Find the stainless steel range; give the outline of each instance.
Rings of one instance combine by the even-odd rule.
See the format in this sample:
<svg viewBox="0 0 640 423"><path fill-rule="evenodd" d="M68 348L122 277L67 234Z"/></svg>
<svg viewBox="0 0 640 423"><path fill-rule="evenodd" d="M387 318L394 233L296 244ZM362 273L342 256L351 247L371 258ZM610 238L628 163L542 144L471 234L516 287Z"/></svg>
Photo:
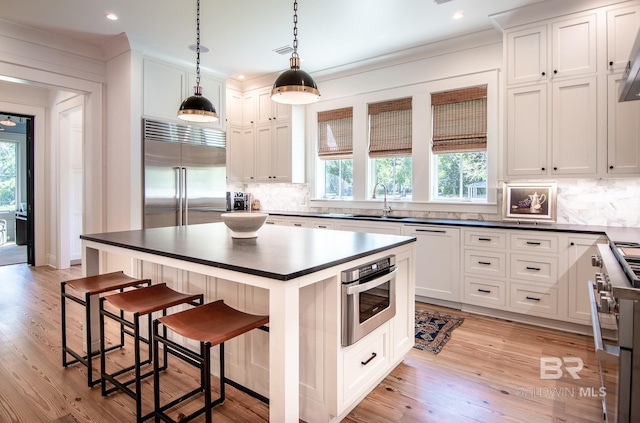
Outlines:
<svg viewBox="0 0 640 423"><path fill-rule="evenodd" d="M608 245L604 244L598 246L599 255L592 257L592 264L602 269L595 274L594 281L589 281L593 329L596 352L599 361L602 386L607 394L603 400L604 421L615 423L640 422L640 243L612 242ZM601 319L615 315L617 330L617 343L607 344L602 340ZM617 367L617 383L612 384L616 379L605 371L612 366Z"/></svg>

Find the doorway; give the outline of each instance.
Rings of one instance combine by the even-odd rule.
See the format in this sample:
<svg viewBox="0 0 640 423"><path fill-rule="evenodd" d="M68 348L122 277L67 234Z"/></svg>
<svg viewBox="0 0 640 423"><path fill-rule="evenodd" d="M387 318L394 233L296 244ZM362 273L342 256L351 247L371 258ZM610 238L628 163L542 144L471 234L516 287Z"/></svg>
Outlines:
<svg viewBox="0 0 640 423"><path fill-rule="evenodd" d="M31 265L35 263L34 207L34 186L33 173L34 159L33 155L34 141L34 127L33 122L34 116L0 111L0 265L27 263Z"/></svg>

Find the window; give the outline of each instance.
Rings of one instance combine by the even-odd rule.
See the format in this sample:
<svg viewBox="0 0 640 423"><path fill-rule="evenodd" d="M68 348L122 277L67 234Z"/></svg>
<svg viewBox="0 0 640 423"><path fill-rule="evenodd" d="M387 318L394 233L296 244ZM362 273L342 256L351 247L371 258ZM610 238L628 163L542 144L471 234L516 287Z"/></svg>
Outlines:
<svg viewBox="0 0 640 423"><path fill-rule="evenodd" d="M323 197L335 199L352 198L353 194L353 107L318 112L318 155L322 163L322 172L321 177L324 182L324 192Z"/></svg>
<svg viewBox="0 0 640 423"><path fill-rule="evenodd" d="M0 211L11 211L16 210L17 182L17 144L13 142L0 141Z"/></svg>
<svg viewBox="0 0 640 423"><path fill-rule="evenodd" d="M369 156L371 160L372 184L380 183L384 184L387 190L387 195L395 199L411 200L412 194L412 98L407 98L368 104L369 126Z"/></svg>
<svg viewBox="0 0 640 423"><path fill-rule="evenodd" d="M487 86L481 86L431 94L433 132L432 137L433 173L432 198L440 200L487 201Z"/></svg>

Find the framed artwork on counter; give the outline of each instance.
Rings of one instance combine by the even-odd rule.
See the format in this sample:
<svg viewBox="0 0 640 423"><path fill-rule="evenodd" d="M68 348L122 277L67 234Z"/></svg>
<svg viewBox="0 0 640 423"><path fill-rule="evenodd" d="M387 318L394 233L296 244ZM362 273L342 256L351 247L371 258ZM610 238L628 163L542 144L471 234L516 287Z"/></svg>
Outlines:
<svg viewBox="0 0 640 423"><path fill-rule="evenodd" d="M557 182L529 182L525 183L515 182L503 182L503 220L533 221L540 222L556 222L556 206Z"/></svg>

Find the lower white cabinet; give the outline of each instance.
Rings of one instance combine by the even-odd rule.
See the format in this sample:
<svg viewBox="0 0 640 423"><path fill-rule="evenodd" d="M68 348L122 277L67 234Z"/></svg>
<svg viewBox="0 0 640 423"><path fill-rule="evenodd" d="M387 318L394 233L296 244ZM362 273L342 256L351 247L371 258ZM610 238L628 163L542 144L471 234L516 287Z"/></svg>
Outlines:
<svg viewBox="0 0 640 423"><path fill-rule="evenodd" d="M460 229L451 227L422 225L404 225L402 235L415 236L417 240L416 251L416 285L415 292L418 296L456 302L460 302Z"/></svg>
<svg viewBox="0 0 640 423"><path fill-rule="evenodd" d="M402 231L402 227L397 224L385 222L355 221L356 220L342 220L336 223L336 229L338 230L358 232L373 233L383 234L400 235Z"/></svg>

